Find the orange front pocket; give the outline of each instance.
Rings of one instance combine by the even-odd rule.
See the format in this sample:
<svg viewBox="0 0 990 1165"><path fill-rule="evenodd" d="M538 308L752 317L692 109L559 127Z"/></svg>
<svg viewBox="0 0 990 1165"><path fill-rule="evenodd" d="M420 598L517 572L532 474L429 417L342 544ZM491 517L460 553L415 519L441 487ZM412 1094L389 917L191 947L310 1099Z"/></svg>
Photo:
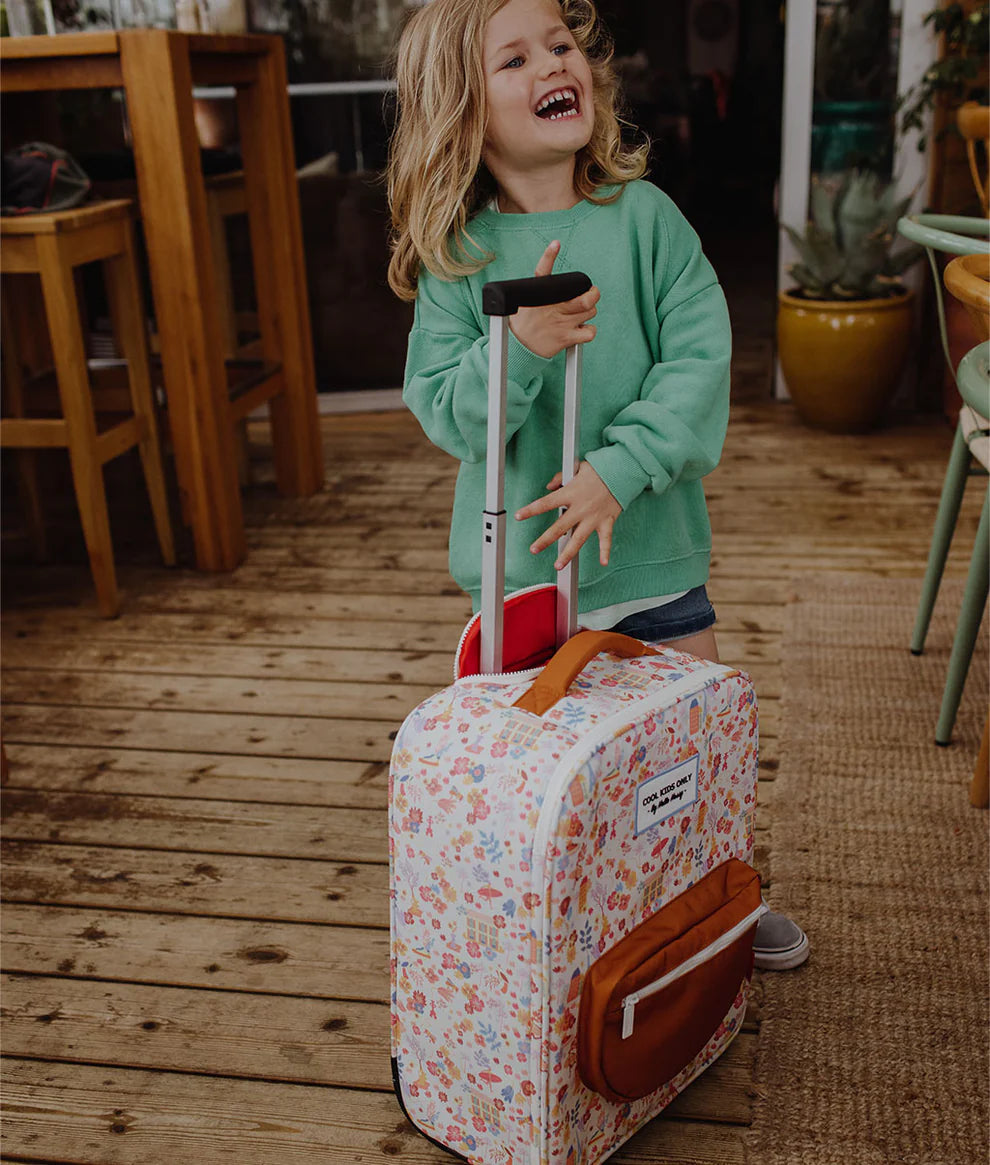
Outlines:
<svg viewBox="0 0 990 1165"><path fill-rule="evenodd" d="M585 1085L616 1103L638 1099L663 1086L689 1064L707 1044L730 1009L744 979L751 975L753 935L763 908L758 873L740 859L730 858L652 916L593 964L586 975L581 998L578 1037L580 1076Z"/></svg>

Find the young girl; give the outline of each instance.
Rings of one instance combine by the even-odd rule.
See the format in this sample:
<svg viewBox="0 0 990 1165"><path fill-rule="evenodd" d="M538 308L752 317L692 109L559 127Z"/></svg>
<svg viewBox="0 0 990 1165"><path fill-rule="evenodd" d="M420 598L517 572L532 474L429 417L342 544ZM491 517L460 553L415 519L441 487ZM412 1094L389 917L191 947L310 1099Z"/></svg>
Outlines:
<svg viewBox="0 0 990 1165"><path fill-rule="evenodd" d="M712 540L701 480L719 462L729 411L730 326L724 295L692 229L661 190L642 180L648 146L623 143L617 114L617 86L592 0L432 0L409 20L400 41L398 67L399 114L388 172L394 243L388 279L396 294L417 304L408 350L404 399L433 443L460 460L450 538L450 572L478 605L481 581L480 514L484 507L488 342L480 292L485 282L561 270L585 270L596 286L567 304L521 310L510 318L506 423L506 512L516 515L506 534L506 587L510 591L549 580L580 549L579 621L587 628L612 629L717 661L714 612L705 591ZM580 466L570 484L560 488L559 461L565 347L585 344ZM757 932L757 966L784 968L805 961L809 943L800 928L781 915L766 915ZM568 530L571 539L558 559L546 552Z"/></svg>

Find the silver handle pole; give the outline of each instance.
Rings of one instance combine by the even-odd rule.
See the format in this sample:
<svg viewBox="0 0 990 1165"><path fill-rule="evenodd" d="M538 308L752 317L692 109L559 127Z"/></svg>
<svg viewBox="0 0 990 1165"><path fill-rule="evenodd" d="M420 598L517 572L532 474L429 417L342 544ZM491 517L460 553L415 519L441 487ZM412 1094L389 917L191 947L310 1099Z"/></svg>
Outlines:
<svg viewBox="0 0 990 1165"><path fill-rule="evenodd" d="M505 543L506 517L504 508L505 436L505 406L507 391L508 320L505 316L492 316L490 324L489 357L489 386L486 473L486 506L483 519L480 665L482 674L496 674L502 670L505 572Z"/></svg>
<svg viewBox="0 0 990 1165"><path fill-rule="evenodd" d="M575 344L566 352L562 458L562 485L568 484L573 478L578 455L578 444L583 356L583 345ZM557 575L557 592L555 637L558 650L577 632L578 598L578 559L576 555ZM557 554L562 554L571 536L566 535L558 540Z"/></svg>

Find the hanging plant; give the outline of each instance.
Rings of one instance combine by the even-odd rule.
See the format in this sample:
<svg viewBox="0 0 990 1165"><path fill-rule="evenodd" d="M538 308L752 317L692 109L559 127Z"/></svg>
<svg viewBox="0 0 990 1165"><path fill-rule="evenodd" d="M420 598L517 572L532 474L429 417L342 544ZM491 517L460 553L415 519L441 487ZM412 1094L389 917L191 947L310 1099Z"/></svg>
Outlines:
<svg viewBox="0 0 990 1165"><path fill-rule="evenodd" d="M925 25L931 25L936 33L944 37L944 54L926 71L921 80L899 99L900 131L905 133L913 129L924 131L925 116L941 102L954 108L969 100L986 101L985 87L979 83L981 71L986 64L990 29L990 3L985 2L972 7L955 2L929 12L924 19ZM918 150L924 150L928 143L923 131L918 141Z"/></svg>

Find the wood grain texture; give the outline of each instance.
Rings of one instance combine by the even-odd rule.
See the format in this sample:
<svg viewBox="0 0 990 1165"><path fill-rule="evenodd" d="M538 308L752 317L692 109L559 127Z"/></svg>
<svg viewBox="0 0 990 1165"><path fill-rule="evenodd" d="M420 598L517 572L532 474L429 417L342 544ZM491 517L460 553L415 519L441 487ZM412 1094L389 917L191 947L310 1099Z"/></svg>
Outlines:
<svg viewBox="0 0 990 1165"><path fill-rule="evenodd" d="M132 563L121 570L124 613L110 624L83 610L72 567L11 569L4 620L4 740L9 759L4 833L5 1160L153 1165L186 1158L207 1165L403 1160L422 1165L451 1160L412 1131L390 1093L385 1050L388 986L386 799L390 735L416 699L445 682L467 604L446 574L446 522L454 465L426 444L408 415L325 418L321 430L331 474L322 492L307 500L274 495L264 426L250 428L258 483L247 505L248 562L220 580ZM824 438L798 426L789 407L744 400L737 410L724 463L711 484L715 553L711 583L723 659L753 672L762 705L757 866L770 882L779 743L780 635L796 575L830 570L920 577L951 432L916 425L864 438ZM743 1034L725 1058L613 1158L620 1165L742 1165L760 1020L758 982ZM980 500L966 499L948 573L964 573ZM430 502L417 512L416 491Z"/></svg>

